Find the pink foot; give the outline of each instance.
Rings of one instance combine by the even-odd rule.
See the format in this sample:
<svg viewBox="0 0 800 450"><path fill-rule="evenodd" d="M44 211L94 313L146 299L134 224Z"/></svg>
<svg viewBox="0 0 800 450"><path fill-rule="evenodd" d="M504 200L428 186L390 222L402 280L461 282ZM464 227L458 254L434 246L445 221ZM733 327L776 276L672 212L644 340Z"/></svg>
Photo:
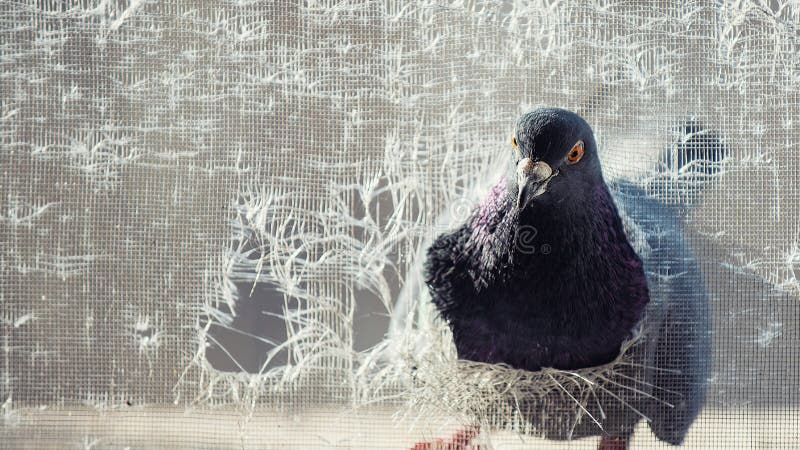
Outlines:
<svg viewBox="0 0 800 450"><path fill-rule="evenodd" d="M607 436L603 436L598 446L598 450L628 450L628 441L625 437Z"/></svg>
<svg viewBox="0 0 800 450"><path fill-rule="evenodd" d="M472 440L479 434L480 430L478 426L471 426L457 432L449 439L437 439L431 442L425 442L417 443L409 450L481 450L480 445L476 446L471 445Z"/></svg>

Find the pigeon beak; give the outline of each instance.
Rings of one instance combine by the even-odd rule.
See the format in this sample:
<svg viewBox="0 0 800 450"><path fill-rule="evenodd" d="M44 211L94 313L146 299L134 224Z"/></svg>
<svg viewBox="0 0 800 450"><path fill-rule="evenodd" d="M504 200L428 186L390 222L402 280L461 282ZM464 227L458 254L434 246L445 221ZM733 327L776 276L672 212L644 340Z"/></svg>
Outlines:
<svg viewBox="0 0 800 450"><path fill-rule="evenodd" d="M525 208L532 199L537 197L546 191L548 183L553 174L553 170L546 162L540 161L533 161L529 158L524 158L518 163L516 172L517 176L518 188L517 207L521 210Z"/></svg>

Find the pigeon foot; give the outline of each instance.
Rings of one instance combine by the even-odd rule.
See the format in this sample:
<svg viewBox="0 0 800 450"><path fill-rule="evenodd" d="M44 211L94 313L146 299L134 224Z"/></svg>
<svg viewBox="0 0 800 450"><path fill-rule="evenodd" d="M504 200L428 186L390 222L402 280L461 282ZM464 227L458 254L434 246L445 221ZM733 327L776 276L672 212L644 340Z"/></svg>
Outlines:
<svg viewBox="0 0 800 450"><path fill-rule="evenodd" d="M425 442L417 443L409 450L481 450L481 445L473 446L472 441L479 433L481 429L477 426L471 426L457 432L449 439L437 439L431 442Z"/></svg>

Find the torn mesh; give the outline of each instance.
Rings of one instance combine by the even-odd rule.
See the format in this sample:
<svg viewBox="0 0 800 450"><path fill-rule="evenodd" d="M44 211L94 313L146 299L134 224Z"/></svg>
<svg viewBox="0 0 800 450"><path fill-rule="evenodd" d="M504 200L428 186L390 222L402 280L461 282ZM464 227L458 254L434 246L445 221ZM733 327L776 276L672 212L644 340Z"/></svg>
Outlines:
<svg viewBox="0 0 800 450"><path fill-rule="evenodd" d="M477 441L487 448L516 448L522 439L532 448L593 448L595 440L547 443L516 405L480 403L485 392L465 387L468 403L424 406L449 392L455 355L450 336L429 303L421 273L425 242L462 222L506 168L512 127L518 115L540 104L577 110L594 128L606 181L631 180L650 198L685 207L684 236L697 259L710 302L713 353L706 405L687 437L688 448L793 448L799 438L800 252L800 163L796 149L800 136L800 8L796 1L583 2L579 1L420 2L326 1L52 1L0 3L0 272L2 441L12 447L59 448L409 448L416 442L446 437L463 425L486 423ZM661 446L642 422L635 433L637 447ZM720 145L726 158L711 158ZM646 239L633 240L645 252Z"/></svg>

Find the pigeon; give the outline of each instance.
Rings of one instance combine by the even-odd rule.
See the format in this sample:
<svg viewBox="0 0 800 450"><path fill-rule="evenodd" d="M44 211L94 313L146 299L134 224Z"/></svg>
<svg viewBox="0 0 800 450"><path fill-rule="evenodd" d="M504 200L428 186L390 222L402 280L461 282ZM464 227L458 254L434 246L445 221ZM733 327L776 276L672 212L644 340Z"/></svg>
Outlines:
<svg viewBox="0 0 800 450"><path fill-rule="evenodd" d="M618 370L618 376L583 409L592 420L556 420L560 412L571 409L555 399L520 399L520 410L527 411L529 421L546 438L559 440L601 435L599 449L626 449L636 424L645 419L658 439L679 446L704 404L711 355L709 302L697 261L683 237L684 209L653 197L631 180L621 180L608 184L604 179L592 128L582 117L565 109L544 107L520 116L510 142L513 154L506 172L462 225L437 237L427 250L424 274L434 307L451 330L459 359L494 364L533 372L546 368L573 370L601 366L617 359L625 342L642 341L628 350L633 361ZM678 151L680 165L691 163L710 136L694 132ZM714 140L713 151L712 159L722 151Z"/></svg>

